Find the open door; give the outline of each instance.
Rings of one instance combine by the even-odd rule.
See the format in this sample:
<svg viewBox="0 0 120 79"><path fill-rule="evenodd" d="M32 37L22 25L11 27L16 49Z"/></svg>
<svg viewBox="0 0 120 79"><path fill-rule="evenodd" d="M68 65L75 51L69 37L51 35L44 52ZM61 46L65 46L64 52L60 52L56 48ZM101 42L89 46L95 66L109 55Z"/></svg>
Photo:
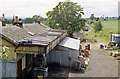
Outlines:
<svg viewBox="0 0 120 79"><path fill-rule="evenodd" d="M17 61L17 79L22 79L22 59L19 59L21 60Z"/></svg>

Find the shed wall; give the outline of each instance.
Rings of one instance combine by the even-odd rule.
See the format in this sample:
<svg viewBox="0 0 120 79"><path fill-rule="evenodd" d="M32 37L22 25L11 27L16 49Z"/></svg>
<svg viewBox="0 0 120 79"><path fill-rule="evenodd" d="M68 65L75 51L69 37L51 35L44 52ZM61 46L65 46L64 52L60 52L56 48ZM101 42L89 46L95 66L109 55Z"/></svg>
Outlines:
<svg viewBox="0 0 120 79"><path fill-rule="evenodd" d="M118 38L117 36L115 39L115 43L120 43L120 37Z"/></svg>
<svg viewBox="0 0 120 79"><path fill-rule="evenodd" d="M15 79L16 75L16 61L12 61L8 60L10 61L6 60L0 60L0 70L1 70L0 74L0 78L5 77L14 77Z"/></svg>
<svg viewBox="0 0 120 79"><path fill-rule="evenodd" d="M75 61L76 61L78 56L79 56L79 51L78 50L74 50L64 47L63 46L63 50L54 50L50 52L47 56L47 63L57 63L61 65L59 66L71 67L69 66L74 67Z"/></svg>

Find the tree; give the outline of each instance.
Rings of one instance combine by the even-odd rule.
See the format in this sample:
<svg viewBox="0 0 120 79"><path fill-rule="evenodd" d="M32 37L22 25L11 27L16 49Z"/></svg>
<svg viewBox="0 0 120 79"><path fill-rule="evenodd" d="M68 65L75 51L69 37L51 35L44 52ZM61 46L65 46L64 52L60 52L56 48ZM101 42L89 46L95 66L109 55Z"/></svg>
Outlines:
<svg viewBox="0 0 120 79"><path fill-rule="evenodd" d="M12 24L12 20L10 19L6 19L6 24Z"/></svg>
<svg viewBox="0 0 120 79"><path fill-rule="evenodd" d="M23 21L25 24L30 23L35 23L33 22L37 23L38 16L36 15L35 15L31 18L32 17L28 17L24 19L23 20ZM40 21L42 22L46 21L46 18L42 17L40 17Z"/></svg>
<svg viewBox="0 0 120 79"><path fill-rule="evenodd" d="M118 20L120 20L120 16L119 15Z"/></svg>
<svg viewBox="0 0 120 79"><path fill-rule="evenodd" d="M95 16L94 18L94 14L91 14L90 19L93 20L94 20Z"/></svg>
<svg viewBox="0 0 120 79"><path fill-rule="evenodd" d="M84 15L83 8L82 9L80 5L76 5L78 4L73 2L67 1L64 2L59 2L57 6L54 8L53 7L53 11L49 11L45 14L48 16L47 20L47 24L52 28L59 29L68 30L69 34L71 31L71 33L76 31L80 31L85 25L85 21L87 20L81 18L82 15Z"/></svg>
<svg viewBox="0 0 120 79"><path fill-rule="evenodd" d="M95 32L100 32L102 30L103 26L101 23L100 19L98 22L97 20L94 24L94 28Z"/></svg>
<svg viewBox="0 0 120 79"><path fill-rule="evenodd" d="M25 18L23 22L26 23L33 23L34 22L32 18L28 17L29 18Z"/></svg>

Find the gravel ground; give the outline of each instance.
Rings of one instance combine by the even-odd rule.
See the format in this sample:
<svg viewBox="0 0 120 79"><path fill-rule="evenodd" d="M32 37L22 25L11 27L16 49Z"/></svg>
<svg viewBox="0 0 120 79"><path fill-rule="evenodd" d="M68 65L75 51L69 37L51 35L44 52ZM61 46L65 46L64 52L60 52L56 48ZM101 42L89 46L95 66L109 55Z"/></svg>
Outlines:
<svg viewBox="0 0 120 79"><path fill-rule="evenodd" d="M118 77L118 61L113 58L114 57L109 56L109 54L104 50L99 49L97 45L96 47L96 44L92 44L91 47L92 48L90 54L90 59L91 57L90 63L88 67L85 72L86 73L80 74L82 73L75 73L71 72L69 73L69 77Z"/></svg>

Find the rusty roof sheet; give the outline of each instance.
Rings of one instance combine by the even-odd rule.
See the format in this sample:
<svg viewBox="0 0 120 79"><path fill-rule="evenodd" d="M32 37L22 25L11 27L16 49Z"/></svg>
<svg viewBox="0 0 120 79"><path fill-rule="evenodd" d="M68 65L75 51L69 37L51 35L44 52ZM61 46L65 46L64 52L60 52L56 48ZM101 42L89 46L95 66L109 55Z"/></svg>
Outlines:
<svg viewBox="0 0 120 79"><path fill-rule="evenodd" d="M43 33L38 34L33 36L28 37L21 40L18 42L23 41L32 41L32 44L39 45L48 45L49 44L56 39L61 36L64 32L63 31L55 32L51 32L50 30L48 31L47 31Z"/></svg>
<svg viewBox="0 0 120 79"><path fill-rule="evenodd" d="M18 42L25 41L32 41L32 45L50 45L48 44L52 43L52 41L53 41L60 37L61 35L62 37L62 34L66 33L66 31L56 30L49 30L43 33L40 33L33 36L28 37L21 40ZM27 43L26 44L27 46Z"/></svg>
<svg viewBox="0 0 120 79"><path fill-rule="evenodd" d="M34 36L33 36L26 38L20 41L26 41L24 40L32 41L32 44L39 45L47 45L57 38L59 36L49 36L45 35L47 36L36 35Z"/></svg>

